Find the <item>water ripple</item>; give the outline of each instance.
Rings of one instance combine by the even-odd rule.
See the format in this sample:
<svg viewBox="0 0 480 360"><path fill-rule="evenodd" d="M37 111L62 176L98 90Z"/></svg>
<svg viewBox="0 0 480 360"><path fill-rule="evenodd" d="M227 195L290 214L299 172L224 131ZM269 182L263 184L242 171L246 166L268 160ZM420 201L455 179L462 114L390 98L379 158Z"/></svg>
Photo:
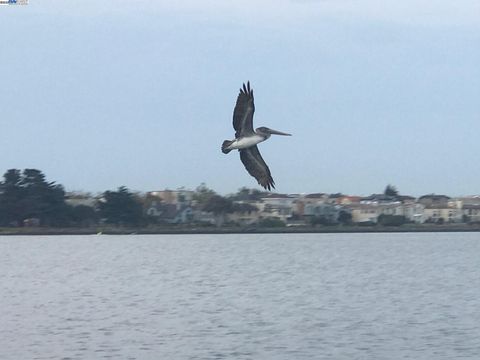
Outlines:
<svg viewBox="0 0 480 360"><path fill-rule="evenodd" d="M132 360L167 359L276 359L416 359L477 359L480 352L480 267L480 238L477 234L338 234L139 236L0 237L0 277L2 284L0 299L0 360L34 359L128 359Z"/></svg>

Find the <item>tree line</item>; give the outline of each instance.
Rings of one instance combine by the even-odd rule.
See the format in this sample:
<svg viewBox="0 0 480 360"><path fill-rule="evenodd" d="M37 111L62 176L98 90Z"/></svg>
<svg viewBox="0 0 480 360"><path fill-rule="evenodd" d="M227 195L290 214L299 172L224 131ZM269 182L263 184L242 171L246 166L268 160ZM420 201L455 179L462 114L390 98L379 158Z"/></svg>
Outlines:
<svg viewBox="0 0 480 360"><path fill-rule="evenodd" d="M90 226L101 223L123 226L144 226L158 222L158 219L148 216L145 211L146 199L122 186L115 190L109 190L102 193L98 198L94 207L82 205L73 206L66 203L66 193L64 187L60 184L48 181L42 171L35 169L10 169L3 175L3 179L0 183L0 227L43 226L49 227ZM222 223L225 215L234 211L240 210L239 207L252 206L247 204L237 204L233 201L259 199L267 193L242 187L237 194L225 198L202 184L195 190L194 199L197 209L212 213L217 217L218 223Z"/></svg>
<svg viewBox="0 0 480 360"><path fill-rule="evenodd" d="M102 223L120 226L145 226L159 223L159 218L147 215L146 209L151 199L129 191L126 187L122 186L115 190L108 190L98 196L95 206L77 205L73 206L66 202L66 193L63 186L54 182L47 181L46 177L40 170L34 169L11 169L6 171L0 184L0 227L38 226L53 227L87 227ZM201 210L215 215L215 223L220 226L224 223L227 214L239 211L256 211L255 207L247 202L259 200L270 193L254 189L242 188L236 193L225 197L218 194L213 190L201 184L193 194L193 201L196 210ZM337 220L332 223L330 219L320 216L315 216L310 219L310 225L330 225L339 223L346 224L351 223L351 214L343 210ZM407 221L403 216L381 215L378 222L383 225L401 225ZM383 194L392 198L399 198L398 190L393 185L388 185ZM266 224L259 223L258 226L281 226L270 219L262 219ZM334 194L330 196L341 196L341 194Z"/></svg>
<svg viewBox="0 0 480 360"><path fill-rule="evenodd" d="M10 169L4 174L2 183L0 181L0 226L10 226L41 225L54 227L72 225L79 225L86 221L95 219L97 215L94 209L86 206L76 207L69 206L65 201L65 191L63 186L54 182L48 182L44 174L40 171L36 169L25 169L21 171L17 169Z"/></svg>

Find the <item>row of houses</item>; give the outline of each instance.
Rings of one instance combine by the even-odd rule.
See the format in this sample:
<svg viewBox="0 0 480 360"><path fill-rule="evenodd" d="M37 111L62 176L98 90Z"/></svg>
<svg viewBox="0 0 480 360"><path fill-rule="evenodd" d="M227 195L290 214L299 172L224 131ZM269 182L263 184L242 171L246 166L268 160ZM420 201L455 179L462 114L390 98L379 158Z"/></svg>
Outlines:
<svg viewBox="0 0 480 360"><path fill-rule="evenodd" d="M480 196L474 196L453 198L443 195L430 194L417 198L409 196L390 196L382 194L374 194L367 197L320 193L310 194L279 194L271 193L257 198L233 201L233 207L224 213L213 213L202 210L195 199L195 191L183 190L168 190L148 192L143 197L145 214L162 222L176 224L201 223L218 224L229 223L243 225L255 224L267 219L274 219L291 226L310 224L315 221L332 224L346 222L358 224L377 224L382 217L388 216L400 218L407 222L420 224L425 223L443 223L480 222ZM94 203L90 200L81 197L76 199L72 197L68 200L72 205L79 204L86 205Z"/></svg>
<svg viewBox="0 0 480 360"><path fill-rule="evenodd" d="M312 206L316 210L321 209L329 204L333 204L337 211L346 211L351 214L353 223L377 223L381 216L393 216L402 217L408 222L420 224L425 223L441 223L480 222L480 196L473 196L457 198L451 198L447 196L431 194L422 196L418 198L407 196L390 196L382 194L376 194L366 197L341 196L333 199L325 199L323 205L321 202ZM299 202L303 202L301 198Z"/></svg>
<svg viewBox="0 0 480 360"><path fill-rule="evenodd" d="M382 216L390 216L403 217L406 222L421 224L426 223L445 223L480 222L480 196L474 196L458 198L453 198L443 195L427 195L417 198L406 196L388 196L381 194L375 194L368 197L320 194L294 195L273 194L250 203L258 209L258 219L245 218L242 220L257 220L265 218L276 218L290 225L311 223L311 220L320 219L327 223L337 223L345 221L360 224L376 224Z"/></svg>

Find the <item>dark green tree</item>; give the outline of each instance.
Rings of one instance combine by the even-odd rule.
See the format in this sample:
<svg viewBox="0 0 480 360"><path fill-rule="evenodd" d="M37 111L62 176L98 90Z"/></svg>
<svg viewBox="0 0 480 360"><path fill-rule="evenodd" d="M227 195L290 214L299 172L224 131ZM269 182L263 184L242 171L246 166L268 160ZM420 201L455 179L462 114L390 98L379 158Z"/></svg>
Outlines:
<svg viewBox="0 0 480 360"><path fill-rule="evenodd" d="M388 184L385 189L384 191L384 195L386 195L396 197L399 195L398 191L395 186Z"/></svg>
<svg viewBox="0 0 480 360"><path fill-rule="evenodd" d="M341 210L339 213L338 218L338 222L345 225L353 223L352 222L352 215L351 213L347 211Z"/></svg>
<svg viewBox="0 0 480 360"><path fill-rule="evenodd" d="M90 206L80 205L76 205L78 206L70 207L69 219L70 218L72 225L84 227L92 226L98 222L98 215L94 208Z"/></svg>
<svg viewBox="0 0 480 360"><path fill-rule="evenodd" d="M333 225L332 221L326 217L322 215L317 215L319 216L315 216L311 217L310 222L310 223L312 226L321 225Z"/></svg>
<svg viewBox="0 0 480 360"><path fill-rule="evenodd" d="M20 170L14 169L9 169L4 175L4 181L0 183L0 223L2 226L19 225L23 223L23 211L21 202L23 194L21 185L22 179Z"/></svg>
<svg viewBox="0 0 480 360"><path fill-rule="evenodd" d="M53 226L61 226L68 224L68 207L65 202L65 192L63 186L51 182L47 182L45 176L41 171L34 169L25 169L22 174L22 180L21 184L24 192L23 204L25 211L26 218L39 218L42 225Z"/></svg>
<svg viewBox="0 0 480 360"><path fill-rule="evenodd" d="M214 194L210 197L202 207L202 210L213 213L216 219L216 226L222 226L225 220L225 215L233 211L233 205L232 201L219 195Z"/></svg>
<svg viewBox="0 0 480 360"><path fill-rule="evenodd" d="M34 169L26 169L21 173L16 169L10 169L4 175L4 180L0 185L0 223L5 226L11 225L22 226L25 220L33 218L38 219L41 225L48 226L62 226L68 224L68 207L65 202L65 192L62 186L51 182L47 182L45 176L41 171Z"/></svg>
<svg viewBox="0 0 480 360"><path fill-rule="evenodd" d="M232 200L235 201L253 201L260 200L261 198L266 196L270 194L269 192L264 192L257 189L250 189L246 187L242 187L234 194L228 197Z"/></svg>
<svg viewBox="0 0 480 360"><path fill-rule="evenodd" d="M378 218L378 224L385 226L400 226L406 223L407 221L405 217L406 216L398 215L391 215L381 214Z"/></svg>
<svg viewBox="0 0 480 360"><path fill-rule="evenodd" d="M98 203L99 215L106 223L124 226L137 226L141 224L143 219L142 205L135 195L129 191L126 187L122 186L116 191L108 191L104 192L102 198Z"/></svg>
<svg viewBox="0 0 480 360"><path fill-rule="evenodd" d="M216 195L216 192L213 190L208 188L204 182L197 187L195 192L193 195L193 199L195 203L195 204L198 208L202 208L205 206L212 196Z"/></svg>
<svg viewBox="0 0 480 360"><path fill-rule="evenodd" d="M249 200L250 192L250 190L246 187L242 187L234 194L230 196L230 200L231 199L235 201L244 201Z"/></svg>
<svg viewBox="0 0 480 360"><path fill-rule="evenodd" d="M210 197L203 207L203 211L211 212L215 214L229 213L232 209L232 201L223 197L219 195L212 195L214 196Z"/></svg>
<svg viewBox="0 0 480 360"><path fill-rule="evenodd" d="M284 227L287 225L283 221L277 218L266 218L259 221L258 226L260 227L271 228Z"/></svg>

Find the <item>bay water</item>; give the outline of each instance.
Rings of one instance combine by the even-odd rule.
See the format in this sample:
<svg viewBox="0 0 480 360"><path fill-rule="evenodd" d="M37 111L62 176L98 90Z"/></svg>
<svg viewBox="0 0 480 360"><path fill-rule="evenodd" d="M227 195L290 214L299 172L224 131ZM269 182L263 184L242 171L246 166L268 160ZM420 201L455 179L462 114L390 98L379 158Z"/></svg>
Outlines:
<svg viewBox="0 0 480 360"><path fill-rule="evenodd" d="M299 359L480 359L480 233L377 233L373 234L287 234L68 236L0 236L0 360L57 359Z"/></svg>

